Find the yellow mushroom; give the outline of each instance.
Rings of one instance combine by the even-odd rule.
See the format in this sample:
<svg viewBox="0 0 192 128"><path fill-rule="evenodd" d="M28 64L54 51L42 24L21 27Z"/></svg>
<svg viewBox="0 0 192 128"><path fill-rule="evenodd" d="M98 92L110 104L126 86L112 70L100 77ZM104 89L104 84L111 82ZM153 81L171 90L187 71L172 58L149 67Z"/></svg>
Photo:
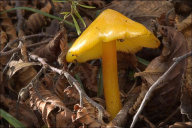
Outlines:
<svg viewBox="0 0 192 128"><path fill-rule="evenodd" d="M133 54L142 49L142 47L152 48L156 48L160 45L160 41L148 30L142 25L130 19L118 12L110 9L107 9L100 14L90 25L81 35L74 43L67 53L66 60L69 62L73 62L75 59L79 62L85 62L89 60L94 59L102 58L103 79L104 89L104 93L106 104L107 111L111 114L111 119L114 118L121 108L121 103L118 83L117 68L117 58L116 51L120 51Z"/></svg>

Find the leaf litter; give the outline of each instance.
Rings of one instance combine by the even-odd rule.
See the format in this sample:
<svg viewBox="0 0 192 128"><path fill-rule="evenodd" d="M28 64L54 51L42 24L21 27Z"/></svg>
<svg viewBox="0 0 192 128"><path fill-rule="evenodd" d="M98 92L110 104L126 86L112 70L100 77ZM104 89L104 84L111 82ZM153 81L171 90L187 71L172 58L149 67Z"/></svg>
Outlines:
<svg viewBox="0 0 192 128"><path fill-rule="evenodd" d="M98 106L93 105L87 98L82 97L83 105L81 107L81 96L76 88L72 86L74 81L64 76L57 73L57 71L65 70L73 77L78 73L86 94L91 98L96 98L100 79L99 76L101 65L100 59L93 62L89 61L81 64L71 64L67 63L65 57L69 47L68 43L73 42L77 37L74 28L68 25L60 25L60 31L58 27L48 28L51 23L58 25L59 23L38 13L32 13L26 10L22 10L22 17L16 17L16 13L12 11L1 14L1 52L7 52L13 48L18 47L21 49L14 59L10 56L1 57L1 92L1 109L4 109L21 122L27 127L42 127L46 125L50 127L113 127L117 126L122 127L130 127L132 120L149 88L168 70L173 63L173 58L181 56L191 51L191 11L190 2L180 1L175 2L163 0L164 1L104 1L100 0L79 3L88 6L94 6L94 9L87 9L77 5L77 10L83 19L87 26L95 19L97 13L106 9L113 9L118 11L128 17L144 25L156 35L160 40L162 44L159 49L154 50L146 49L145 48L136 55L150 62L148 66L138 63L135 55L131 55L119 52L117 55L118 61L118 77L123 107L114 120L110 121L110 115L105 111L100 115L101 119L99 117ZM135 127L152 127L160 125L172 128L175 127L190 127L191 114L191 56L189 58L179 63L169 75L155 90L140 116L140 120L136 123ZM60 12L67 12L70 8L70 3L54 2L52 4L47 0L34 2L34 1L28 3L20 1L20 5L37 9L56 16L61 16ZM49 34L55 34L54 38L44 46L35 47L26 49L25 45L34 44L45 39L41 37L25 40L20 41L25 44L21 45L18 41L4 50L2 49L13 40L23 36L36 34L43 31ZM34 54L45 59L47 64L53 67L52 70L48 69L45 64L29 59L30 54ZM14 7L15 1L3 1L1 5L1 12ZM26 20L23 24L25 27L21 27L22 33L16 33L17 20L22 18ZM80 20L76 20L82 32L86 29L82 24ZM18 103L17 98L20 93L22 98ZM136 72L134 80L131 76L132 72ZM180 105L179 112L172 114ZM66 20L73 23L73 19L69 17ZM99 96L100 101L104 100L103 95ZM102 102L96 102L102 106L105 107ZM182 120L182 115L185 116L185 121ZM3 120L7 127L8 123Z"/></svg>

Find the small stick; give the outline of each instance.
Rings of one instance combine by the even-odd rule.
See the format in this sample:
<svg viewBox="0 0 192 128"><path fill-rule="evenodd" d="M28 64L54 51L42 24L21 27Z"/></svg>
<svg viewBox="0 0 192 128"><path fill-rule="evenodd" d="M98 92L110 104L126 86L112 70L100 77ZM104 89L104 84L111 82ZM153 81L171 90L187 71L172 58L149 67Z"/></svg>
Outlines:
<svg viewBox="0 0 192 128"><path fill-rule="evenodd" d="M173 116L180 110L180 107L178 107L173 113L162 122L156 127L161 127L162 126Z"/></svg>
<svg viewBox="0 0 192 128"><path fill-rule="evenodd" d="M37 82L38 79L43 73L45 69L45 67L42 67L41 69L37 74L26 87L22 88L19 92L17 102L16 108L17 108L16 114L17 118L19 114L19 108L21 97L25 97L27 94L28 91L29 93L29 88L32 86L34 89L39 98L43 101L45 102L47 101L43 99L43 98L39 93L36 87L36 85L38 81Z"/></svg>
<svg viewBox="0 0 192 128"><path fill-rule="evenodd" d="M51 35L44 33L38 33L40 34L36 34L22 37L23 38L18 38L8 43L7 44L3 49L1 52L5 52L9 47L10 49L12 45L17 42L20 41L32 38L37 37L46 37L53 38L54 36L55 35Z"/></svg>
<svg viewBox="0 0 192 128"><path fill-rule="evenodd" d="M54 5L52 1L53 0L49 0L50 3L52 7L54 15L55 14L56 14L55 6Z"/></svg>
<svg viewBox="0 0 192 128"><path fill-rule="evenodd" d="M133 128L139 116L147 102L150 98L152 95L152 93L160 83L162 83L165 78L168 77L169 74L181 60L183 60L190 56L192 56L192 52L190 52L182 56L175 58L173 58L174 63L173 64L158 80L150 87L143 100L137 112L133 118L133 119L132 123L130 127Z"/></svg>
<svg viewBox="0 0 192 128"><path fill-rule="evenodd" d="M17 48L15 48L9 51L5 52L0 52L0 58L6 56L10 55L21 50L20 49L18 46ZM37 46L45 44L51 40L53 38L49 38L47 39L37 43L26 46L26 48L28 48L37 47Z"/></svg>
<svg viewBox="0 0 192 128"><path fill-rule="evenodd" d="M104 112L105 111L103 107L95 102L85 94L83 90L81 89L80 85L76 79L74 78L67 72L63 69L64 70L58 69L50 65L45 62L45 59L42 58L36 55L30 54L32 55L29 55L30 58L36 61L39 61L43 66L47 66L46 67L51 69L51 70L56 72L61 75L64 75L72 86L75 86L78 92L79 92L80 98L80 106L83 107L83 97L90 103L98 109L98 118L100 123L104 122L102 121L102 117Z"/></svg>
<svg viewBox="0 0 192 128"><path fill-rule="evenodd" d="M17 20L18 18L17 27L16 27L18 34L21 29L22 31L21 27L22 28L24 20L22 13L22 10L20 9L18 9L16 10L17 14ZM15 7L20 7L21 5L20 6L20 1L19 0L15 0Z"/></svg>

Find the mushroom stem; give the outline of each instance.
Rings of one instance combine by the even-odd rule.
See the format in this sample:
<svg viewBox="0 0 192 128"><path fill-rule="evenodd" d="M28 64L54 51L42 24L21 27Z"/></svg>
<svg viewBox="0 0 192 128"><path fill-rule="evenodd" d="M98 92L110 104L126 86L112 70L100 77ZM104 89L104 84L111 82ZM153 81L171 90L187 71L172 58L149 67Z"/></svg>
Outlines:
<svg viewBox="0 0 192 128"><path fill-rule="evenodd" d="M104 93L106 105L107 110L111 116L111 120L115 117L121 108L121 104L119 88L118 83L117 66L117 60L116 45L116 41L112 41L110 42L103 42L102 47L102 63L103 75Z"/></svg>

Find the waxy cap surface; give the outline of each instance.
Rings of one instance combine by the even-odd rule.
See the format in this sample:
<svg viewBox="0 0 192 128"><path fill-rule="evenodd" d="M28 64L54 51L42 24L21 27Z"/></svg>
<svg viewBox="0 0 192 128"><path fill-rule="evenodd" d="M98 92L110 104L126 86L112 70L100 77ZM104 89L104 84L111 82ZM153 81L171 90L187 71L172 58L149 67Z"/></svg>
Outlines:
<svg viewBox="0 0 192 128"><path fill-rule="evenodd" d="M160 41L148 30L141 24L134 21L130 19L118 12L110 9L107 9L100 14L90 25L80 36L74 43L70 49L67 54L66 59L69 62L74 62L72 61L76 60L79 62L84 62L92 59L96 59L101 58L102 52L102 43L114 41L116 41L116 45L117 51L120 51L129 53L133 54L142 49L142 47L152 48L156 48L160 45Z"/></svg>

